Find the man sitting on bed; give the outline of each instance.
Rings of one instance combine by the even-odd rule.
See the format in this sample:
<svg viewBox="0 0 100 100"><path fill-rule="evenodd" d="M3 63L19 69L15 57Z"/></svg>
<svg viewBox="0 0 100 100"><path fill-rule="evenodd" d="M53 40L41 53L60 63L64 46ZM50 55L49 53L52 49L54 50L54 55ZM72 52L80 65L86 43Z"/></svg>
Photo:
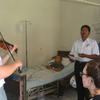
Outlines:
<svg viewBox="0 0 100 100"><path fill-rule="evenodd" d="M49 70L50 69L60 72L58 71L61 71L64 67L61 62L62 61L62 57L61 56L57 56L55 59L55 61L50 63L46 66Z"/></svg>

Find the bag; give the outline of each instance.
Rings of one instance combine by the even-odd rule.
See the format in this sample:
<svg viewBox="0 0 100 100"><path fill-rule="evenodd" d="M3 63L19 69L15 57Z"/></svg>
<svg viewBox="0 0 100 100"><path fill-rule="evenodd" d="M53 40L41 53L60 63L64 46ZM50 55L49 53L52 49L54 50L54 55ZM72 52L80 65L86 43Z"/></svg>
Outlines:
<svg viewBox="0 0 100 100"><path fill-rule="evenodd" d="M70 80L70 85L74 88L76 88L76 84L75 75L73 75Z"/></svg>

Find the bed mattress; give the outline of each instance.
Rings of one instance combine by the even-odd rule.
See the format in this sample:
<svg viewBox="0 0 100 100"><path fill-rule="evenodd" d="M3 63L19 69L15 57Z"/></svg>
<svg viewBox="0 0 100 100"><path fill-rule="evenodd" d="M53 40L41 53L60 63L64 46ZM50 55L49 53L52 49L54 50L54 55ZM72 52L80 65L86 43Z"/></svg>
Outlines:
<svg viewBox="0 0 100 100"><path fill-rule="evenodd" d="M67 76L74 71L74 63L75 62L71 63L65 67L64 68L62 71L58 72L51 78L47 80L43 80L42 82L42 80L38 80L32 81L33 80L27 81L27 82L26 86L27 84L26 88L27 86L26 90L30 89L30 88L39 86L44 85L49 83L63 78Z"/></svg>

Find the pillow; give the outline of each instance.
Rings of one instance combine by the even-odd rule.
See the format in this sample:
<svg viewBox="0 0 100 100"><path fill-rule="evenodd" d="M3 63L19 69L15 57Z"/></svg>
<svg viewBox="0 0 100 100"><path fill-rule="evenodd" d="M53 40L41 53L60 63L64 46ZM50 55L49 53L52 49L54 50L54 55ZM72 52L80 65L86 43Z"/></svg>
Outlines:
<svg viewBox="0 0 100 100"><path fill-rule="evenodd" d="M62 62L60 62L64 65L62 66L66 66L71 63L69 60L69 58L62 58Z"/></svg>
<svg viewBox="0 0 100 100"><path fill-rule="evenodd" d="M60 62L64 65L62 66L66 66L71 63L69 60L69 58L66 58L62 57L62 62ZM47 63L54 62L55 59L52 59L52 60Z"/></svg>
<svg viewBox="0 0 100 100"><path fill-rule="evenodd" d="M56 59L52 59L52 60L47 63L55 62L53 61Z"/></svg>

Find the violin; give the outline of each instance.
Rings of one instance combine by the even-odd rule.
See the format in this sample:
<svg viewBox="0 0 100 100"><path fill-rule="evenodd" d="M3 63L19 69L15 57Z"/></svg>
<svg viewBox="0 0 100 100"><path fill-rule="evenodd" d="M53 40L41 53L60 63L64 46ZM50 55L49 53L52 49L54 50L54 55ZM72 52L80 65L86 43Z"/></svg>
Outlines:
<svg viewBox="0 0 100 100"><path fill-rule="evenodd" d="M0 31L0 34L2 38L2 40L0 40L1 44L1 46L0 47L6 50L8 50L8 51L10 54L13 60L15 61L14 57L13 56L10 51L9 47L12 46L12 47L14 46L4 40L3 36L2 35ZM18 72L21 73L23 72L19 69L21 68L18 68ZM17 53L16 50L15 52ZM2 46L2 44L3 44L3 45ZM17 50L18 50L18 49L17 48Z"/></svg>
<svg viewBox="0 0 100 100"><path fill-rule="evenodd" d="M4 50L8 50L7 47L10 49L12 46L13 48L13 45L4 40L3 42L0 38L0 47L4 49ZM16 54L18 50L18 49L17 47L15 50ZM7 48L5 45L6 42ZM4 42L5 42L5 43L4 44Z"/></svg>

